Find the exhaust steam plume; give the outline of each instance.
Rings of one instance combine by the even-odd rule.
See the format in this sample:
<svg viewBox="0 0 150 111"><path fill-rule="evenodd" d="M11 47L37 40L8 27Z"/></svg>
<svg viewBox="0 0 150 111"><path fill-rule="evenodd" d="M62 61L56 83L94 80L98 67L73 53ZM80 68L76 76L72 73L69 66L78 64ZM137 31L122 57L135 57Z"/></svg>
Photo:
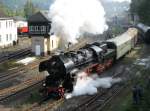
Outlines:
<svg viewBox="0 0 150 111"><path fill-rule="evenodd" d="M105 12L103 7L101 4L100 0L54 0L53 4L50 7L49 11L49 15L52 21L52 25L51 32L53 32L56 36L61 37L63 44L65 44L69 42L73 43L77 43L77 38L81 36L86 32L94 34L101 34L109 27L106 25L105 16Z"/></svg>
<svg viewBox="0 0 150 111"><path fill-rule="evenodd" d="M100 78L96 74L91 76L86 76L88 75L84 72L82 72L78 74L77 81L74 87L73 92L65 95L67 99L71 98L75 96L84 95L89 94L87 95L92 95L98 92L97 88L101 87L102 88L109 88L114 84L121 81L121 79L119 78L114 78L110 77Z"/></svg>
<svg viewBox="0 0 150 111"><path fill-rule="evenodd" d="M105 0L107 1L120 2L127 2L131 3L131 0Z"/></svg>

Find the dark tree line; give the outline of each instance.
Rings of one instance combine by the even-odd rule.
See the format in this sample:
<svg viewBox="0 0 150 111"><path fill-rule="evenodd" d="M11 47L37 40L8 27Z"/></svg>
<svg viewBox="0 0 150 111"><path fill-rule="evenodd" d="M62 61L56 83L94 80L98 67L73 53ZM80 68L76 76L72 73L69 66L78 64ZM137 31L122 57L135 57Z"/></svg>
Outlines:
<svg viewBox="0 0 150 111"><path fill-rule="evenodd" d="M131 7L131 13L133 14L137 14L139 16L140 22L144 23L145 24L150 25L150 0L132 0Z"/></svg>
<svg viewBox="0 0 150 111"><path fill-rule="evenodd" d="M5 15L8 16L12 16L13 15L13 11L12 11L1 2L0 3L0 13Z"/></svg>
<svg viewBox="0 0 150 111"><path fill-rule="evenodd" d="M16 9L11 9L1 2L0 3L0 12L6 15L7 16L11 16L9 17L16 16L21 16L27 18L32 15L38 11L39 11L39 8L33 4L31 0L27 0L27 1L24 6L25 7L23 7L20 9L14 8Z"/></svg>
<svg viewBox="0 0 150 111"><path fill-rule="evenodd" d="M24 7L24 16L27 18L32 15L38 11L39 11L38 7L37 7L33 4L31 0L27 0L27 1Z"/></svg>

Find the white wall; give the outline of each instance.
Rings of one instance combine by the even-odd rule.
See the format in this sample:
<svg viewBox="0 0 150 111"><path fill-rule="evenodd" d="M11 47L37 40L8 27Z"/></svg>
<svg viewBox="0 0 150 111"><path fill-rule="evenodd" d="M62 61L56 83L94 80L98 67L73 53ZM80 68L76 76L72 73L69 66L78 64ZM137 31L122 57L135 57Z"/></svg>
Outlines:
<svg viewBox="0 0 150 111"><path fill-rule="evenodd" d="M52 51L58 48L59 44L59 37L55 36L56 35L51 35L50 38L50 42L49 40L50 44L50 51Z"/></svg>
<svg viewBox="0 0 150 111"><path fill-rule="evenodd" d="M13 41L17 41L17 37L18 39L17 34L17 29L16 24L13 19L6 19L8 18L4 19L0 18L0 47L4 47L10 45L14 44L13 43Z"/></svg>
<svg viewBox="0 0 150 111"><path fill-rule="evenodd" d="M19 27L27 27L28 25L27 21L16 21L16 26Z"/></svg>

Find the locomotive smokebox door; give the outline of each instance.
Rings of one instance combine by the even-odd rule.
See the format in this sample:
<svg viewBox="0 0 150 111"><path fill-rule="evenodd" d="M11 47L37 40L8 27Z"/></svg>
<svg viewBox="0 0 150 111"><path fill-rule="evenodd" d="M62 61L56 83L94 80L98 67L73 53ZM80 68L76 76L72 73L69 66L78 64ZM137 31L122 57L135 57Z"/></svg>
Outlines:
<svg viewBox="0 0 150 111"><path fill-rule="evenodd" d="M48 60L44 61L39 64L39 72L46 71L47 69L48 64Z"/></svg>

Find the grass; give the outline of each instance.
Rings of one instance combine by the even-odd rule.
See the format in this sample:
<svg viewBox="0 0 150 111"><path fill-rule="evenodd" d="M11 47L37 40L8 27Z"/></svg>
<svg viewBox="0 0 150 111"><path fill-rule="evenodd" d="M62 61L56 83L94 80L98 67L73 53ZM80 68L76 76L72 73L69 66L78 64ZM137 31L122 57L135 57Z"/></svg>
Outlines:
<svg viewBox="0 0 150 111"><path fill-rule="evenodd" d="M0 72L8 71L8 69L17 67L23 65L21 64L15 63L15 61L14 60L10 60L10 61L2 63L1 65L0 63Z"/></svg>
<svg viewBox="0 0 150 111"><path fill-rule="evenodd" d="M150 83L148 88L148 81L147 77L149 76L148 74L150 73L150 69L145 69L147 70L142 70L141 73L143 75L136 77L132 78L128 83L128 84L127 88L120 93L115 99L115 101L113 100L110 104L105 107L104 111L150 111L150 85ZM142 99L141 99L139 104L133 104L132 95L132 88L133 84L137 84L141 86L143 89L143 95ZM139 69L139 66L135 67Z"/></svg>
<svg viewBox="0 0 150 111"><path fill-rule="evenodd" d="M25 104L33 104L33 103L38 101L41 100L41 96L38 91L33 91L29 98L25 101Z"/></svg>
<svg viewBox="0 0 150 111"><path fill-rule="evenodd" d="M18 103L13 104L13 106L14 110L11 111L25 111L23 110L29 107L33 104L36 103L42 99L42 96L37 92L39 91L33 91L33 92L29 94L31 95L26 97L28 98L25 98L24 102Z"/></svg>

